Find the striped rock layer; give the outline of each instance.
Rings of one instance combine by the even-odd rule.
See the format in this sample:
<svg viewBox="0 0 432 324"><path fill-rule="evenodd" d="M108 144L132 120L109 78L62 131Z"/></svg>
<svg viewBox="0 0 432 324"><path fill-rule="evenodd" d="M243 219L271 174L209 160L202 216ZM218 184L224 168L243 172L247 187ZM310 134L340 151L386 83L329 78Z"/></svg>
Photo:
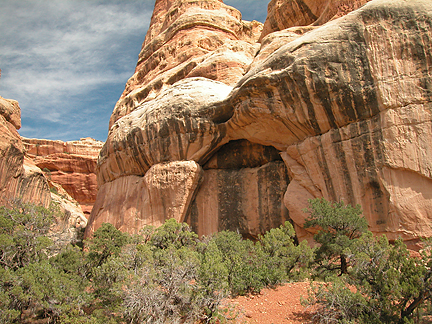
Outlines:
<svg viewBox="0 0 432 324"><path fill-rule="evenodd" d="M169 216L188 222L201 235L225 229L237 230L246 236L253 237L288 220L294 222L299 239L312 237L302 226L307 215L303 211L309 199L317 197L361 205L372 232L414 243L421 237L431 237L432 203L432 127L431 118L432 96L432 2L425 0L319 1L271 0L265 25L242 21L239 12L217 0L190 0L176 1L158 0L136 69L113 112L108 138L99 156L98 169L99 192L87 228L88 236L104 222L111 222L124 231L137 232L147 224L160 224Z"/></svg>

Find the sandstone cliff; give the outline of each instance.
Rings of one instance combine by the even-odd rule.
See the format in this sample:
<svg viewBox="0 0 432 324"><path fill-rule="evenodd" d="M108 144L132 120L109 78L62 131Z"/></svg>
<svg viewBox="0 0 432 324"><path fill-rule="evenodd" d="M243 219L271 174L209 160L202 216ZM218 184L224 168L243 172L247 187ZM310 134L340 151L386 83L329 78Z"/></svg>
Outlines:
<svg viewBox="0 0 432 324"><path fill-rule="evenodd" d="M21 198L26 201L41 204L47 206L50 200L50 194L48 184L42 173L30 160L25 158L24 149L18 130L21 126L21 112L17 101L6 99L0 97L0 157L0 204L5 205L15 198Z"/></svg>
<svg viewBox="0 0 432 324"><path fill-rule="evenodd" d="M431 236L432 201L430 194L432 189L430 156L431 128L431 34L432 4L427 1L385 1L375 0L348 15L317 28L285 44L248 72L230 96L234 114L228 123L232 136L248 137L251 141L274 146L281 151L290 176L290 181L284 201L299 232L305 216L302 211L308 198L323 196L330 200L343 200L352 204L360 203L374 233L386 233L391 240L399 236L407 240L414 240L420 236Z"/></svg>
<svg viewBox="0 0 432 324"><path fill-rule="evenodd" d="M110 122L110 128L115 121L131 112L143 102L153 99L163 90L172 85L177 81L187 77L205 77L209 79L220 81L228 85L234 85L245 72L259 48L256 42L262 30L262 24L256 21L248 22L241 20L241 13L234 8L226 5L220 0L177 0L173 1L157 0L149 29L141 50L135 72L126 84L126 88L120 99L115 106Z"/></svg>
<svg viewBox="0 0 432 324"><path fill-rule="evenodd" d="M198 1L158 1L135 73L113 111L108 138L100 154L98 168L98 181L100 188L87 230L87 236L103 222L108 221L129 232L137 232L145 224L159 224L169 216L188 222L202 235L223 229L238 230L246 236L254 236L289 219L293 221L300 239L311 237L302 227L306 215L302 212L309 198L320 197L362 205L371 230L377 234L385 233L391 240L399 236L414 243L419 237L432 236L431 126L432 4L425 0L321 1L272 1L269 6L269 16L260 35L260 24L243 22L237 11L216 0ZM217 64L208 65L206 59L218 57ZM227 67L222 74L216 73L221 65ZM203 43L212 45L204 50Z"/></svg>
<svg viewBox="0 0 432 324"><path fill-rule="evenodd" d="M87 220L78 204L70 197L66 193L61 186L52 184L42 171L26 153L26 147L17 131L21 126L21 112L17 101L6 99L0 97L0 206L7 206L11 204L16 200L20 200L26 203L32 203L48 207L52 201L57 202L65 217L58 219L56 224L52 231L52 236L58 245L64 245L77 239L80 230L87 225ZM56 193L49 191L52 186L56 186Z"/></svg>
<svg viewBox="0 0 432 324"><path fill-rule="evenodd" d="M97 190L96 169L97 158L103 143L90 138L84 138L78 141L71 141L67 142L47 140L22 138L23 144L27 155L34 163L38 167L42 170L49 181L58 184L75 200L79 203L84 214L89 216L94 203L96 199Z"/></svg>

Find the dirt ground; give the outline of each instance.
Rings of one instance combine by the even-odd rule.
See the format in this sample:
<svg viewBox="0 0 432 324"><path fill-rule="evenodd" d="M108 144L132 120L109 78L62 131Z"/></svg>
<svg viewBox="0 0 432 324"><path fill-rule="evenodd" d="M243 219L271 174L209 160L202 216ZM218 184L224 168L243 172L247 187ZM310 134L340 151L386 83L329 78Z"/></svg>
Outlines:
<svg viewBox="0 0 432 324"><path fill-rule="evenodd" d="M254 323L265 324L293 324L310 323L311 314L309 310L302 306L300 300L302 295L306 299L310 283L306 282L298 282L296 283L289 283L274 289L263 289L259 295L253 295L245 297L242 296L234 299L227 300L227 304L234 308L234 313L239 313L235 323L242 324L250 324Z"/></svg>

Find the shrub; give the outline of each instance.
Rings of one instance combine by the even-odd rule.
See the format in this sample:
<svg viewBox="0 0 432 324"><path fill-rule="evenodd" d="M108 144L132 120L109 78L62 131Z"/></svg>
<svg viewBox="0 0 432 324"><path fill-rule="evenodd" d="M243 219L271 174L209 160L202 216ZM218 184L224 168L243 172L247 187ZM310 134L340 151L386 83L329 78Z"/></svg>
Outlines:
<svg viewBox="0 0 432 324"><path fill-rule="evenodd" d="M304 241L298 245L294 244L295 232L293 227L289 221L277 228L272 229L259 238L259 243L264 253L261 260L265 265L266 270L265 272L266 276L265 281L266 285L273 286L277 285L287 280L295 280L303 278L307 275L308 270L314 256L313 249L309 247L306 241Z"/></svg>
<svg viewBox="0 0 432 324"><path fill-rule="evenodd" d="M103 223L102 226L93 233L93 238L85 242L87 246L89 251L88 256L89 263L91 267L95 268L101 266L111 256L117 256L120 254L122 247L126 245L130 238L128 234L122 232L117 229L111 224L107 223Z"/></svg>
<svg viewBox="0 0 432 324"><path fill-rule="evenodd" d="M196 246L198 242L198 235L192 231L188 224L184 223L179 223L173 218L167 220L163 225L153 231L150 240L150 244L157 248L164 249L174 245L175 248L179 248L185 246Z"/></svg>
<svg viewBox="0 0 432 324"><path fill-rule="evenodd" d="M336 323L343 318L349 323L413 323L416 309L419 314L426 311L430 306L432 284L431 280L432 262L430 250L423 252L421 258L411 258L405 244L401 240L397 240L394 245L390 244L385 236L374 238L371 233L367 233L358 239L352 249L352 269L349 274L341 277L328 285L322 285L312 293L312 297L308 303L318 305L317 316L320 323Z"/></svg>
<svg viewBox="0 0 432 324"><path fill-rule="evenodd" d="M22 318L35 321L42 319L47 322L67 324L94 323L169 323L224 322L224 315L219 308L222 301L228 294L235 295L259 292L264 286L273 286L287 279L299 276L302 267L309 262L311 251L307 246L294 244L294 232L292 226L288 223L263 235L258 243L242 239L241 234L225 231L200 241L187 224L176 222L173 218L158 228L146 227L140 235L131 235L123 233L110 224L104 224L95 232L92 238L85 241L86 249L70 245L54 256L49 255L52 243L47 237L56 210L21 204L11 209L0 208L0 323L18 322Z"/></svg>
<svg viewBox="0 0 432 324"><path fill-rule="evenodd" d="M48 209L41 206L23 203L17 200L11 208L0 207L0 264L6 268L16 270L31 263L40 261L47 258L47 249L52 245L52 241L46 236L54 220L55 207L53 206Z"/></svg>
<svg viewBox="0 0 432 324"><path fill-rule="evenodd" d="M310 215L305 221L304 228L314 228L318 231L314 236L314 240L321 245L316 252L316 260L319 264L321 268L332 271L335 270L340 270L340 274L346 274L348 271L348 256L350 253L350 249L354 241L367 231L368 225L366 220L362 215L361 205L354 206L346 205L342 202L336 203L329 202L323 198L318 198L309 200L309 208L304 210Z"/></svg>
<svg viewBox="0 0 432 324"><path fill-rule="evenodd" d="M262 260L262 250L249 240L243 240L241 235L238 233L227 231L223 231L216 234L213 239L222 256L223 263L228 271L227 282L231 295L235 296L254 292L257 293L265 286L264 278L265 266Z"/></svg>

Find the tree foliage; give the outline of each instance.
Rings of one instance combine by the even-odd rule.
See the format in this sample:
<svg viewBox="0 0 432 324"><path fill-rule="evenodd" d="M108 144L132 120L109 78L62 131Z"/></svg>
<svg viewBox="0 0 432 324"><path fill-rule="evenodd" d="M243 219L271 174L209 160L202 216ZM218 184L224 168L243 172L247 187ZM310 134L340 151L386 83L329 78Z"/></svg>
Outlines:
<svg viewBox="0 0 432 324"><path fill-rule="evenodd" d="M342 253L349 261L350 266L338 277L327 277L327 282L319 284L314 283L306 304L316 306L315 319L318 323L417 323L421 314L427 312L430 306L432 283L431 279L432 269L431 249L428 247L423 250L420 257L412 257L405 244L400 239L391 244L385 236L375 237L369 232L364 232L364 224L358 220L362 210L347 208L339 204L333 204L320 200L311 204L311 208L320 212L310 214L316 216L325 214L328 219L335 219L336 215L347 215L347 224L338 221L334 222L324 222L320 220L312 223L319 225L326 234L316 236L324 247L318 250L320 258L330 258L336 254ZM347 236L348 241L338 239L339 235ZM330 245L323 242L324 238L329 239ZM332 252L326 254L327 249Z"/></svg>
<svg viewBox="0 0 432 324"><path fill-rule="evenodd" d="M19 321L23 314L28 314L27 317L57 318L61 313L66 312L76 307L78 308L86 302L88 295L83 289L82 280L73 272L68 273L57 267L48 260L52 243L48 236L50 227L53 223L57 209L53 206L48 209L18 201L13 208L0 207L0 250L1 256L0 279L0 323L11 323Z"/></svg>
<svg viewBox="0 0 432 324"><path fill-rule="evenodd" d="M265 273L267 277L265 283L269 286L275 286L288 280L297 280L306 277L310 266L314 258L314 250L309 247L307 241L304 241L299 244L295 244L295 232L291 223L287 221L278 228L271 229L262 236L260 236L259 243L263 251L263 257L260 261L265 263Z"/></svg>
<svg viewBox="0 0 432 324"><path fill-rule="evenodd" d="M350 249L355 239L359 238L362 234L367 231L368 225L366 220L362 215L362 210L360 204L353 207L348 204L346 205L342 202L329 202L323 198L309 199L309 207L304 211L310 214L304 225L305 228L314 228L317 232L314 236L314 240L321 245L316 252L316 260L324 269L331 270L340 269L340 274L346 274L348 270L348 256L350 253Z"/></svg>
<svg viewBox="0 0 432 324"><path fill-rule="evenodd" d="M104 224L94 232L93 237L86 240L84 249L79 245L69 245L55 255L49 233L54 220L55 208L48 209L20 203L10 209L0 207L0 323L17 323L30 320L43 320L48 323L74 324L85 323L197 323L224 322L225 316L219 307L226 296L260 292L263 287L274 286L285 281L298 278L302 268L311 260L312 250L304 245L295 245L293 225L288 223L261 236L258 242L243 239L239 233L225 231L200 240L187 224L170 219L158 228L145 227L139 235L131 235L123 233L110 224Z"/></svg>
<svg viewBox="0 0 432 324"><path fill-rule="evenodd" d="M315 320L324 323L411 323L430 308L432 263L431 250L425 248L420 257L413 258L401 240L391 243L384 237L374 238L367 230L359 208L319 200L310 202L308 226L317 228L316 238L321 244L316 253L304 242L297 245L293 227L289 222L260 236L257 242L243 239L239 233L225 231L200 239L187 225L171 219L159 228L147 227L137 236L123 233L110 224L103 224L86 243L84 250L79 246L68 246L55 256L51 255L51 242L48 237L55 210L20 204L12 209L0 208L0 247L1 251L0 282L0 323L21 323L39 320L49 323L73 324L88 323L98 324L125 323L224 323L225 316L221 309L221 301L226 297L259 292L263 287L274 287L286 281L300 279L310 272L310 264L315 261L329 269L339 268L337 273L322 284L314 284L308 302L317 308ZM346 271L341 271L341 255L346 258Z"/></svg>
<svg viewBox="0 0 432 324"><path fill-rule="evenodd" d="M53 216L56 211L54 205L48 209L43 207L16 201L13 208L0 207L0 265L5 268L15 270L31 263L47 259L48 253L48 249L52 243L47 235L54 220Z"/></svg>

